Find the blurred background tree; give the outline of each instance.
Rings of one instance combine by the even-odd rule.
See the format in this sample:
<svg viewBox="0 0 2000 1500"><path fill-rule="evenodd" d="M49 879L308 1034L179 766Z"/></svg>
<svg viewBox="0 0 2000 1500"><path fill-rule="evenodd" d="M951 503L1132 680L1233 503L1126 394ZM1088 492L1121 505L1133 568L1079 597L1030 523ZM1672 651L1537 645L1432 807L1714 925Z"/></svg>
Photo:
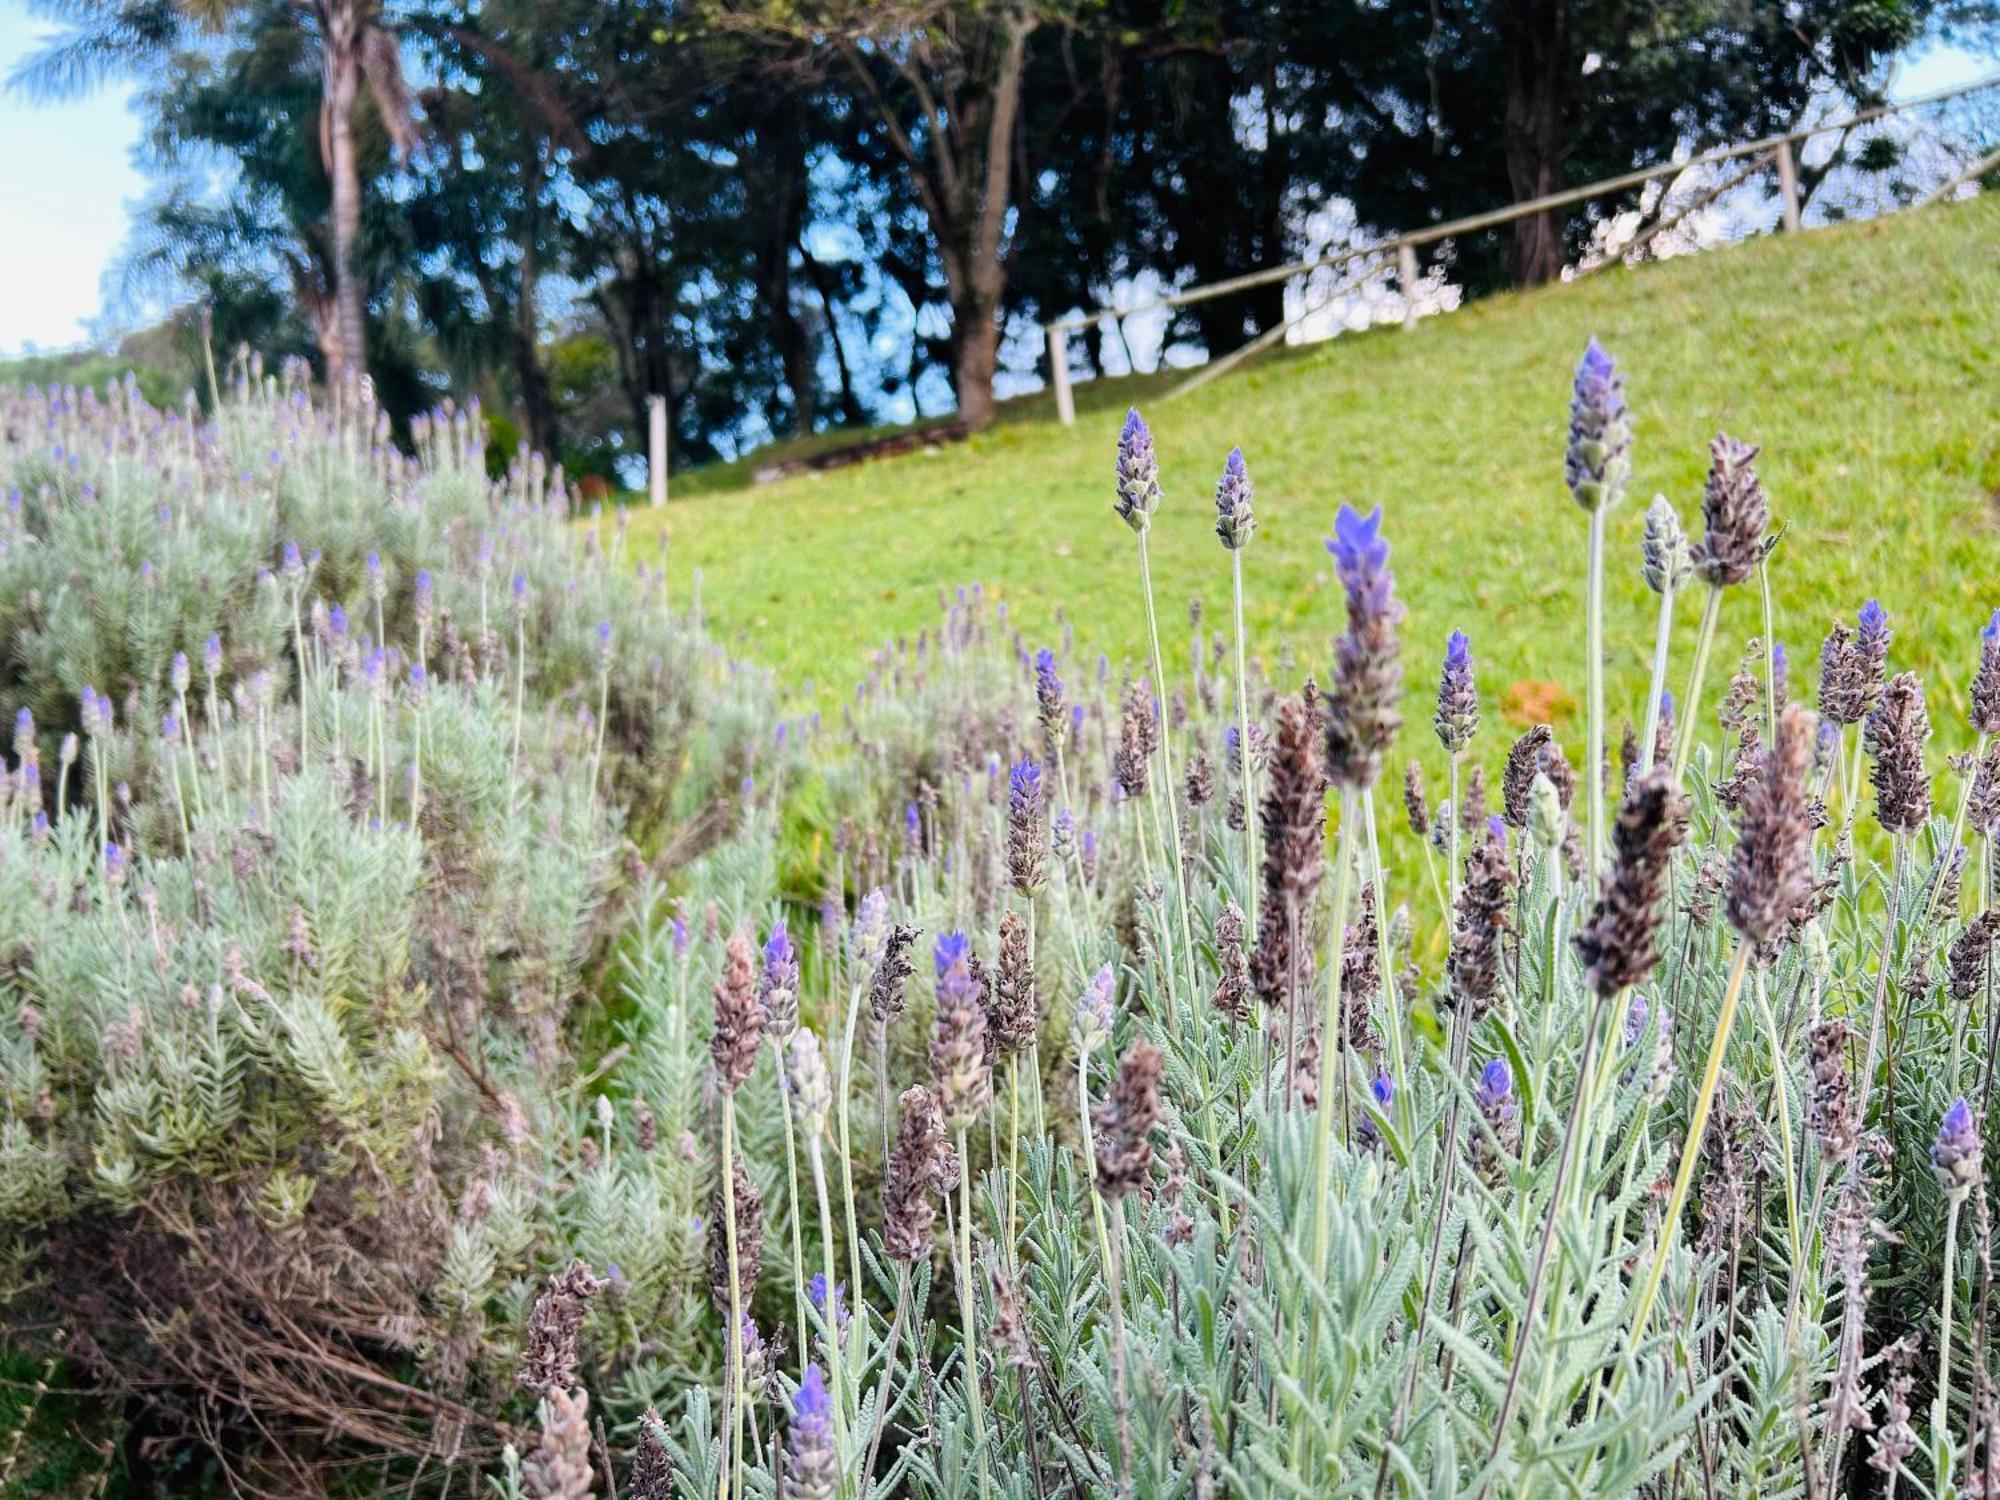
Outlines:
<svg viewBox="0 0 2000 1500"><path fill-rule="evenodd" d="M218 343L307 351L335 370L354 348L399 419L454 389L477 389L525 443L609 484L639 476L649 397L666 396L677 464L734 457L769 438L951 413L974 428L1035 375L1035 322L1152 285L1187 285L1277 263L1335 239L1444 221L1798 123L1811 109L1877 102L1894 60L1929 38L1990 48L1999 29L1992 0L1445 0L1393 6L1348 0L753 0L32 0L58 30L14 83L55 95L119 74L141 81L148 165L158 184L123 267L129 303L160 317L188 372L198 368L195 307L209 308ZM1466 295L1549 280L1577 258L1612 202L1452 241L1444 271ZM1163 345L1226 349L1280 317L1285 289L1274 285L1180 310L1159 333ZM1840 166L1895 173L1899 148L1878 135L1804 171L1810 195ZM1087 360L1099 372L1132 366L1115 322L1091 329Z"/></svg>

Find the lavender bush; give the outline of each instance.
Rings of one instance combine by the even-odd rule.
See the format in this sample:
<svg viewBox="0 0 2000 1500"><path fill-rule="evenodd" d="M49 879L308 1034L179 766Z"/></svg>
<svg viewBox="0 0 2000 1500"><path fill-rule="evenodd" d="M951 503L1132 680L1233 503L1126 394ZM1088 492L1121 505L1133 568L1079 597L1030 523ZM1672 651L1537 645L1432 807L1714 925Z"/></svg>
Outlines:
<svg viewBox="0 0 2000 1500"><path fill-rule="evenodd" d="M1814 695L1770 636L1774 514L1748 443L1717 437L1698 538L1657 498L1632 556L1613 553L1603 520L1644 464L1644 394L1593 344L1575 379L1568 446L1550 455L1551 508L1582 504L1593 663L1580 745L1491 711L1477 639L1404 640L1394 507L1331 518L1344 605L1313 676L1252 662L1237 622L1255 580L1250 455L1229 455L1211 516L1137 415L1125 424L1105 498L1137 538L1134 600L1153 627L1144 662L1110 663L1072 637L1025 640L976 588L945 599L937 628L890 648L827 724L777 723L765 687L718 657L658 582L554 524L531 469L489 488L468 458L477 424L434 423L414 464L262 386L193 440L190 484L251 485L203 453L296 427L300 514L416 510L397 568L431 568L433 605L375 581L365 520L291 555L268 529L236 571L246 634L213 706L164 659L69 706L58 660L24 654L16 678L85 736L72 761L23 731L0 852L8 988L0 1181L18 1337L60 1324L79 1368L165 1403L265 1488L348 1487L357 1453L397 1487L549 1496L1381 1495L1998 1493L1985 1129L1992 1093L2000 648L1967 621L1971 753L1938 783L1928 739L1950 710L1897 665L1891 600L1829 625ZM1150 593L1149 533L1213 525L1237 628L1173 638ZM1600 654L1627 628L1654 664L1619 750ZM1725 681L1717 599L1753 590L1768 622ZM1661 602L1643 621L1603 620L1603 568L1640 571ZM372 1383L281 1362L268 1318L283 1317ZM429 670L446 606L482 625L463 669ZM395 648L331 646L333 607ZM212 503L222 527L272 503L248 488ZM533 631L503 580L528 574ZM348 579L318 619L316 577ZM656 745L683 745L664 791Z"/></svg>

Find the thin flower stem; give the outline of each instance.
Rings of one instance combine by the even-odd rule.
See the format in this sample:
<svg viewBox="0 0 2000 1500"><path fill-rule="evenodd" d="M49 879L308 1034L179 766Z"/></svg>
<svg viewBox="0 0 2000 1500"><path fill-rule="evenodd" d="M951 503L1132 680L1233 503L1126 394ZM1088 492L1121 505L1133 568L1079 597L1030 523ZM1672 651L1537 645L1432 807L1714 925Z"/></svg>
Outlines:
<svg viewBox="0 0 2000 1500"><path fill-rule="evenodd" d="M1114 1346L1114 1395L1121 1453L1122 1492L1130 1494L1133 1482L1133 1449L1130 1420L1129 1376L1129 1350L1122 1305L1122 1246L1126 1235L1122 1196L1111 1199L1113 1232L1108 1263Z"/></svg>
<svg viewBox="0 0 2000 1500"><path fill-rule="evenodd" d="M1642 774L1653 766L1670 658L1675 590L1670 586L1662 591L1643 737L1641 741L1639 767Z"/></svg>
<svg viewBox="0 0 2000 1500"><path fill-rule="evenodd" d="M850 1324L847 1355L858 1383L861 1376L867 1314L866 1300L862 1297L862 1265L852 1168L853 1157L849 1128L849 1096L855 1027L863 995L858 984L849 991L835 1094L835 1115L842 1195L848 1246L850 1298ZM837 998L839 991L837 980L833 993Z"/></svg>
<svg viewBox="0 0 2000 1500"><path fill-rule="evenodd" d="M1164 696L1155 698L1160 718L1160 753L1165 775L1163 790L1171 847L1174 887L1179 897L1180 932L1184 970L1190 989L1189 1004L1196 981L1188 897L1180 834L1172 744L1172 725ZM1166 679L1161 650L1145 530L1137 534L1145 607L1157 695L1166 693ZM1174 1016L1174 1007L1168 1006L1169 1017Z"/></svg>
<svg viewBox="0 0 2000 1500"><path fill-rule="evenodd" d="M1947 1489L1951 1468L1948 1433L1951 1373L1951 1349L1953 1329L1953 1309L1956 1275L1956 1233L1964 1194L1954 1191L1947 1197L1947 1223L1943 1257L1937 1387L1932 1419L1932 1441L1937 1464L1936 1480L1941 1494Z"/></svg>
<svg viewBox="0 0 2000 1500"><path fill-rule="evenodd" d="M1378 969L1386 1013L1384 1022L1396 1090L1395 1103L1401 1105L1405 1124L1410 1123L1411 1112L1398 991L1389 947L1385 875L1378 836L1374 787L1370 786L1363 796L1364 817L1374 902Z"/></svg>
<svg viewBox="0 0 2000 1500"><path fill-rule="evenodd" d="M1977 737L1973 758L1974 769L1964 777L1959 803L1950 834L1941 851L1936 872L1931 881L1924 912L1919 925L1927 925L1935 913L1940 894L1943 890L1953 854L1958 850L1967 818L1972 787L1978 762L1985 757L1989 736L1982 731Z"/></svg>
<svg viewBox="0 0 2000 1500"><path fill-rule="evenodd" d="M1603 653L1603 616L1605 509L1601 504L1590 511L1587 595L1588 733L1584 778L1588 791L1586 845L1589 871L1593 880L1602 863L1603 841L1606 835L1603 774L1605 730Z"/></svg>
<svg viewBox="0 0 2000 1500"><path fill-rule="evenodd" d="M1671 1256L1714 1098L1752 951L1750 943L1739 942L1716 1023L1704 1071L1694 1100L1672 1190L1660 1223L1659 1243L1633 1309L1627 1337L1628 1354L1635 1357Z"/></svg>
<svg viewBox="0 0 2000 1500"><path fill-rule="evenodd" d="M1331 918L1326 999L1322 1016L1318 1105L1315 1111L1312 1163L1314 1199L1311 1218L1312 1284L1323 1285L1330 1244L1329 1203L1331 1192L1331 1131L1336 1087L1344 1094L1347 1086L1341 994L1345 925L1350 896L1353 859L1353 790L1342 784L1334 902ZM1302 1392L1309 1388L1317 1360L1321 1318L1319 1298L1312 1298L1307 1312L1302 1363L1297 1381ZM1308 1425L1301 1420L1296 1429L1294 1467L1301 1470Z"/></svg>
<svg viewBox="0 0 2000 1500"><path fill-rule="evenodd" d="M1893 960L1898 912L1905 871L1907 838L1900 833L1892 836L1892 864L1890 885L1885 903L1885 922L1870 1013L1869 1038L1859 1085L1856 1117L1865 1122L1867 1106L1872 1087L1882 1039L1883 1018L1886 1007L1890 968Z"/></svg>
<svg viewBox="0 0 2000 1500"><path fill-rule="evenodd" d="M1787 1064L1778 1027L1767 997L1764 971L1758 968L1753 983L1753 995L1769 1048L1784 1175L1789 1253L1788 1278L1790 1283L1786 1335L1788 1349L1795 1338L1799 1288L1806 1266L1802 1248L1795 1147L1792 1134L1790 1093Z"/></svg>
<svg viewBox="0 0 2000 1500"><path fill-rule="evenodd" d="M1676 785L1682 781L1691 754L1699 717L1700 695L1716 628L1723 589L1720 585L1711 584L1700 627L1687 691L1677 708L1678 740L1673 768Z"/></svg>
<svg viewBox="0 0 2000 1500"><path fill-rule="evenodd" d="M1243 556L1241 547L1231 549L1233 581L1238 709L1238 755L1242 787L1245 903L1251 932L1256 930L1258 893L1256 845L1256 806L1253 767L1249 734L1249 691L1244 606Z"/></svg>
<svg viewBox="0 0 2000 1500"><path fill-rule="evenodd" d="M803 1267L802 1226L804 1215L798 1167L798 1153L782 1043L774 1036L771 1043L779 1091L778 1103L784 1130L790 1212L790 1248L797 1346L802 1350L810 1348L805 1292L806 1278Z"/></svg>
<svg viewBox="0 0 2000 1500"><path fill-rule="evenodd" d="M819 1311L827 1353L835 1452L844 1456L846 1412L843 1403L843 1389L847 1382L840 1347L834 1225L819 1129L808 1129L806 1142L822 1234L822 1255L825 1294ZM848 1299L857 1313L861 1302L857 1289ZM801 1344L802 1355L810 1345Z"/></svg>
<svg viewBox="0 0 2000 1500"><path fill-rule="evenodd" d="M734 1181L735 1143L735 1115L733 1094L724 1093L722 1103L722 1162L721 1167L730 1323L725 1342L729 1384L724 1456L718 1489L721 1500L742 1494L742 1427L745 1402L745 1382L742 1368L743 1326Z"/></svg>
<svg viewBox="0 0 2000 1500"><path fill-rule="evenodd" d="M1462 872L1460 856L1460 847L1462 820L1460 803L1462 751L1455 751L1451 754L1449 767L1450 795L1448 829L1449 850L1446 883L1451 903L1454 908L1459 895ZM1450 929L1450 913L1446 912L1446 930Z"/></svg>
<svg viewBox="0 0 2000 1500"><path fill-rule="evenodd" d="M985 1452L986 1434L983 1395L980 1385L975 1326L975 1312L971 1271L971 1204L969 1182L971 1171L967 1128L961 1125L956 1131L959 1160L959 1195L957 1273L961 1320L963 1377L971 1420L981 1497L990 1496L989 1455Z"/></svg>

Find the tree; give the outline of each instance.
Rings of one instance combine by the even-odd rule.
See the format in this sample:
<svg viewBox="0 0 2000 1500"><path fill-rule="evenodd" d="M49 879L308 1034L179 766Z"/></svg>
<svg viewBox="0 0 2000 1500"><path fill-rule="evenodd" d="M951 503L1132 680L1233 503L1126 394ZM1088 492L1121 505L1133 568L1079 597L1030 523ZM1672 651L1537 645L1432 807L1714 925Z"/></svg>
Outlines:
<svg viewBox="0 0 2000 1500"><path fill-rule="evenodd" d="M1011 220L1019 180L1027 175L1020 128L1030 40L1046 22L1067 20L1069 11L1050 0L811 0L801 4L724 0L722 22L732 31L817 40L836 54L856 100L897 158L927 222L950 308L949 361L960 421L975 429L990 424L1001 331L1000 316L1012 258Z"/></svg>

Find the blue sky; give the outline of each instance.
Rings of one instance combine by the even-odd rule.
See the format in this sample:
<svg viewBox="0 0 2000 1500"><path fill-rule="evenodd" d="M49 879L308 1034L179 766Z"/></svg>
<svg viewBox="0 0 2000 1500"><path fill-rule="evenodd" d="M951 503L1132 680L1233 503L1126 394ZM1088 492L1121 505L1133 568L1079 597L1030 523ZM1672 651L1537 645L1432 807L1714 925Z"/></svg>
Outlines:
<svg viewBox="0 0 2000 1500"><path fill-rule="evenodd" d="M117 86L62 103L38 104L16 89L0 89L0 180L6 183L9 225L0 238L0 358L32 346L46 351L91 340L106 301L104 279L128 237L132 212L143 199L147 181L132 158L142 130L125 86ZM1991 69L1991 61L1940 48L1901 67L1893 92L1903 97L1967 80ZM24 14L17 0L0 0L0 78L6 78L46 33L47 25Z"/></svg>
<svg viewBox="0 0 2000 1500"><path fill-rule="evenodd" d="M0 355L18 353L28 344L57 349L83 341L102 304L101 278L128 236L131 208L142 199L146 181L131 158L142 128L129 106L129 89L120 86L60 104L38 105L16 89L0 89L0 180L6 183L9 223L0 240ZM25 15L17 0L0 0L0 78L7 77L47 30L46 25Z"/></svg>

